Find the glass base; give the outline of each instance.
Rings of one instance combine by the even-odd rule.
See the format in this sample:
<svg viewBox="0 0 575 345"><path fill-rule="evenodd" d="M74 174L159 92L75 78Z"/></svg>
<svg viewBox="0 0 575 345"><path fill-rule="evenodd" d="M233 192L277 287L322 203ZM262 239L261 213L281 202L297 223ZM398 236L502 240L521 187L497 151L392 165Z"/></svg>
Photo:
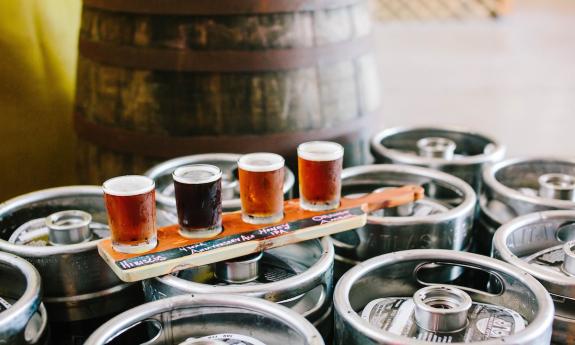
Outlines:
<svg viewBox="0 0 575 345"><path fill-rule="evenodd" d="M157 245L157 236L147 242L142 243L137 245L127 245L123 244L113 243L112 244L113 249L118 252L130 254L137 254L147 252L153 250Z"/></svg>
<svg viewBox="0 0 575 345"><path fill-rule="evenodd" d="M300 198L300 208L304 209L305 210L317 212L318 211L324 211L333 210L338 208L340 203L339 199L327 202L312 202L308 201L303 198Z"/></svg>
<svg viewBox="0 0 575 345"><path fill-rule="evenodd" d="M276 214L269 216L264 217L249 215L245 213L242 212L242 219L245 223L252 224L269 224L276 223L282 220L283 218L283 211Z"/></svg>
<svg viewBox="0 0 575 345"><path fill-rule="evenodd" d="M198 238L208 238L213 237L221 233L222 231L222 226L219 225L208 228L200 229L187 229L180 227L179 232L179 234L183 237L195 239Z"/></svg>

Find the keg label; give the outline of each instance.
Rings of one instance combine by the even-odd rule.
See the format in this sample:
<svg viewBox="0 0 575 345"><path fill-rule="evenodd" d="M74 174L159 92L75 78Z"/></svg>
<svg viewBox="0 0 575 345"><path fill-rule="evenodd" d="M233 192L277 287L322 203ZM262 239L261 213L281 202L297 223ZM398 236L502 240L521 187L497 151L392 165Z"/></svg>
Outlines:
<svg viewBox="0 0 575 345"><path fill-rule="evenodd" d="M237 334L230 333L226 334L221 334L211 335L200 338L189 338L179 345L191 345L202 340L217 340L230 345L267 345L262 342L258 340L248 336Z"/></svg>
<svg viewBox="0 0 575 345"><path fill-rule="evenodd" d="M8 301L1 297L0 298L0 312L2 312L8 309L12 306L12 304L8 302Z"/></svg>
<svg viewBox="0 0 575 345"><path fill-rule="evenodd" d="M474 302L468 313L468 327L458 332L450 333L432 332L418 327L415 318L415 305L412 298L382 298L369 302L362 312L361 317L373 325L385 331L398 335L425 341L442 343L471 342L488 340L513 334L525 328L527 322L516 312L507 308L486 304Z"/></svg>
<svg viewBox="0 0 575 345"><path fill-rule="evenodd" d="M190 245L169 249L151 254L147 254L119 261L116 261L116 265L123 270L127 270L150 265L160 262L200 253L211 251L218 249L251 241L260 241L274 238L306 228L356 217L364 214L360 207L356 207L315 216L286 223L266 227L243 233L231 235Z"/></svg>

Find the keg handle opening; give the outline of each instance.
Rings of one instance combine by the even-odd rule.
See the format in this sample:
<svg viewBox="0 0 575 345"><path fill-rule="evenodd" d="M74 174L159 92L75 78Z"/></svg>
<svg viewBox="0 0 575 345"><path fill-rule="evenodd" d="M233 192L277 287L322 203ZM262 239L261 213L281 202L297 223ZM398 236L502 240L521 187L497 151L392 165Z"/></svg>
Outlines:
<svg viewBox="0 0 575 345"><path fill-rule="evenodd" d="M443 262L429 261L427 262L421 263L416 266L413 273L414 279L423 286L447 286L456 288L473 294L482 295L488 297L495 297L503 295L505 291L505 279L499 274L495 272L486 270L477 266L468 264L464 264L453 262ZM449 282L442 281L440 282L427 281L423 276L423 271L427 269L440 269L440 268L453 270L458 268L463 271L453 281ZM475 287L461 285L461 278L465 276L466 272L477 272L483 274L488 274L488 278L484 279L486 283L486 288L490 290L481 290ZM437 274L427 275L430 276L442 276Z"/></svg>
<svg viewBox="0 0 575 345"><path fill-rule="evenodd" d="M136 328L142 327L146 327L149 332L147 332L150 339L140 344L141 345L153 345L162 335L164 330L162 322L156 319L149 318L137 322L122 330L115 334L111 337L106 340L106 344L116 344L114 340L118 340L117 344L121 344L125 343L122 340L117 338L127 334L132 330L137 331L139 334L140 330L138 329L134 330ZM154 329L158 332L154 335L150 335L150 329ZM149 324L148 328L145 326Z"/></svg>
<svg viewBox="0 0 575 345"><path fill-rule="evenodd" d="M560 224L557 228L555 234L556 239L561 242L565 242L574 241L575 239L575 222L570 221Z"/></svg>

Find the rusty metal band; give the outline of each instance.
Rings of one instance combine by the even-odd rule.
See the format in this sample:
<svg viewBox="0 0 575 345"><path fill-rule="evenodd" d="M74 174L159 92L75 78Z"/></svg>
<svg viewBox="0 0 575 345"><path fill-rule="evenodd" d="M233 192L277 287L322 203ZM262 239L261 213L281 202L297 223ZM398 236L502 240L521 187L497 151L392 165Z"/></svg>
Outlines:
<svg viewBox="0 0 575 345"><path fill-rule="evenodd" d="M343 123L334 128L317 129L306 131L288 132L254 135L221 135L209 136L205 135L181 137L153 134L141 132L98 124L87 120L80 114L76 112L74 124L78 137L101 147L120 153L135 154L159 158L168 158L196 153L225 152L256 152L265 149L273 149L274 152L290 154L298 144L313 140L321 140L350 141L360 137L363 133L370 115L366 115L354 121Z"/></svg>
<svg viewBox="0 0 575 345"><path fill-rule="evenodd" d="M81 55L93 61L107 65L133 69L169 71L202 72L256 72L286 70L311 67L321 64L326 64L350 60L368 53L371 49L370 35L356 39L322 46L286 49L273 49L256 51L226 50L216 50L208 51L192 50L162 49L146 47L125 46L104 42L99 42L80 39L79 48Z"/></svg>
<svg viewBox="0 0 575 345"><path fill-rule="evenodd" d="M87 7L110 11L141 14L174 15L228 15L251 14L264 14L322 10L339 8L356 4L363 0L84 0L83 3Z"/></svg>

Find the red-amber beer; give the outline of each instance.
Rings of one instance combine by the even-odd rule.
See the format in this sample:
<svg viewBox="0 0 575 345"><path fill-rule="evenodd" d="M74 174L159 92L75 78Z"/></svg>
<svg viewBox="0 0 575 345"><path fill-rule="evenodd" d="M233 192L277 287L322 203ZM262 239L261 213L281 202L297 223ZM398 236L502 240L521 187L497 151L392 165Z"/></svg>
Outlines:
<svg viewBox="0 0 575 345"><path fill-rule="evenodd" d="M107 211L112 243L114 250L125 253L139 253L148 251L156 247L157 241L155 190L155 184L153 180L145 176L133 175L129 175L112 178L103 183L104 194Z"/></svg>
<svg viewBox="0 0 575 345"><path fill-rule="evenodd" d="M334 142L320 141L313 141L304 143L298 146L298 170L300 201L300 207L307 210L314 211L323 211L337 208L340 202L341 188L341 176L343 156L344 150L342 146Z"/></svg>
<svg viewBox="0 0 575 345"><path fill-rule="evenodd" d="M284 159L279 155L271 153L253 153L251 154L243 155L238 162L240 190L240 195L242 210L242 218L244 222L255 224L266 224L278 222L283 218L283 193L284 171Z"/></svg>
<svg viewBox="0 0 575 345"><path fill-rule="evenodd" d="M222 231L222 202L221 204L222 173L220 169L213 165L201 164L178 167L173 173L177 212L181 235L190 238L199 238L212 237L218 234Z"/></svg>

